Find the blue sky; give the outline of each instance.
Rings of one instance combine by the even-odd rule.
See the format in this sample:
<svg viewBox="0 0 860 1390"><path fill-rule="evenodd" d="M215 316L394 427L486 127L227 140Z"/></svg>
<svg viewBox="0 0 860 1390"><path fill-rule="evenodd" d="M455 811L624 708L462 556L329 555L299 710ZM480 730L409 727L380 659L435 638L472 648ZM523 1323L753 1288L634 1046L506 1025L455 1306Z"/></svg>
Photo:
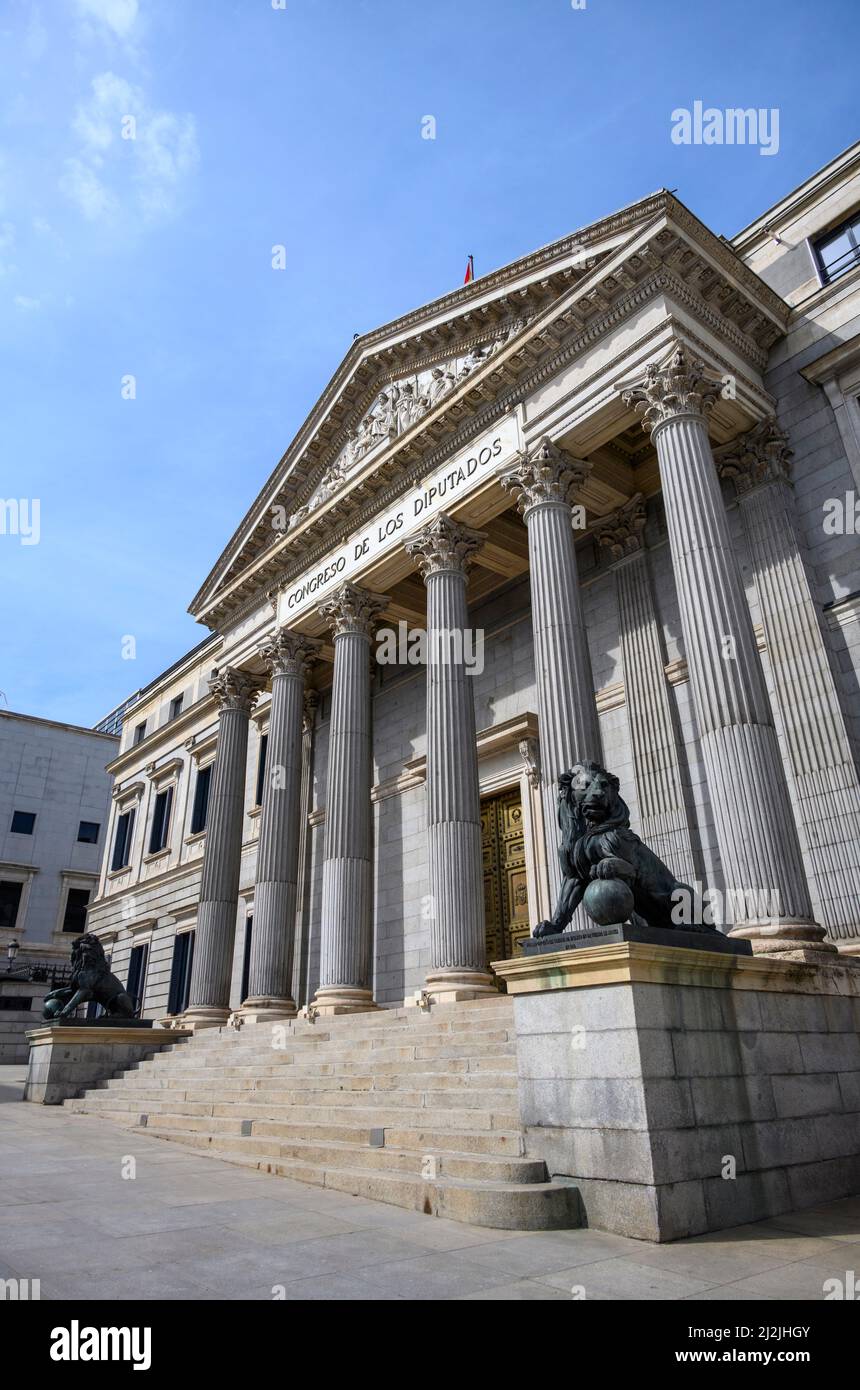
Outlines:
<svg viewBox="0 0 860 1390"><path fill-rule="evenodd" d="M469 252L479 275L665 185L717 232L730 235L859 137L857 64L860 12L856 0L588 0L582 11L563 0L285 0L282 9L265 0L0 0L0 497L40 499L40 542L0 533L0 705L22 712L89 725L205 636L186 607L354 337L460 284ZM678 146L670 139L672 110L705 105L780 108L780 146L772 157L750 147ZM271 247L286 247L286 269L271 269ZM436 139L421 139L422 119L436 118ZM136 397L123 399L122 378L135 377ZM131 114L136 139L122 139L123 119ZM135 637L136 659L122 658L127 636Z"/></svg>

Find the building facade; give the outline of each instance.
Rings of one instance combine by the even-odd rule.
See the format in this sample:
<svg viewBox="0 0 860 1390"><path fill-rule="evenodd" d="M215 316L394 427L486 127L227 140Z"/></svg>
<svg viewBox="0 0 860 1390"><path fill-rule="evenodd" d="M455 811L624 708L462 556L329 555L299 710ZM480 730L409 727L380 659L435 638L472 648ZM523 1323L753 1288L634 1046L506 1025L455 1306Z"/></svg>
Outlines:
<svg viewBox="0 0 860 1390"><path fill-rule="evenodd" d="M125 710L101 880L89 920L152 1017L179 1016L196 1025L287 1014L308 1003L323 1013L399 1004L421 991L440 1001L475 997L496 988L491 962L511 956L535 922L552 916L558 887L556 802L559 773L588 758L616 773L636 830L701 897L715 923L789 959L860 953L860 543L860 144L839 157L731 241L716 235L664 190L356 340L190 606L211 635Z"/></svg>
<svg viewBox="0 0 860 1390"><path fill-rule="evenodd" d="M117 752L119 739L106 733L0 710L0 951L5 958L10 943L32 962L47 963L68 959L74 937L84 931L88 907L97 889L111 802L111 780L105 769Z"/></svg>

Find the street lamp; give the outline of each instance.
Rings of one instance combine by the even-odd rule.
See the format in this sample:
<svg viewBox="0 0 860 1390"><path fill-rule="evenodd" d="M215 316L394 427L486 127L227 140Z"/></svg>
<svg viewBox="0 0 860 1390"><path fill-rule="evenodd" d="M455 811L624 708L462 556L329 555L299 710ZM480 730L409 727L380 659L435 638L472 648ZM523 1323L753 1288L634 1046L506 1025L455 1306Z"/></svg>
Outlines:
<svg viewBox="0 0 860 1390"><path fill-rule="evenodd" d="M11 939L7 944L7 956L8 960L7 973L11 973L19 948L19 942L15 939Z"/></svg>

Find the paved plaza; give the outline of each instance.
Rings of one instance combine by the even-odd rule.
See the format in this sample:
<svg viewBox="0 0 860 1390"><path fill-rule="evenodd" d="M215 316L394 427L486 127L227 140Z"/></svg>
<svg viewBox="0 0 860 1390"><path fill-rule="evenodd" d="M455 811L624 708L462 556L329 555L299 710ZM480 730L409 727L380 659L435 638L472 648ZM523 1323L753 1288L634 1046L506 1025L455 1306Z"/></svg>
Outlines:
<svg viewBox="0 0 860 1390"><path fill-rule="evenodd" d="M4 1205L0 1238L0 1278L40 1279L42 1299L297 1300L439 1299L552 1300L823 1300L825 1281L860 1268L860 1198L848 1199L773 1220L660 1246L592 1230L520 1234L473 1227L263 1174L103 1123L99 1118L20 1102L25 1069L5 1066L0 1069L0 1163L4 1176Z"/></svg>

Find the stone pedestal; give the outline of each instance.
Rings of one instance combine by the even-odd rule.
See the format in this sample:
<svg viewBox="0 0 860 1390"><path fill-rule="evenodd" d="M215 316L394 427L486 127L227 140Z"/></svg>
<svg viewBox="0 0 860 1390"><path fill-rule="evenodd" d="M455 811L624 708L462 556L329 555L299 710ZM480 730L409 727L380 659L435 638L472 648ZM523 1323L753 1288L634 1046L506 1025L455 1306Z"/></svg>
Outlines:
<svg viewBox="0 0 860 1390"><path fill-rule="evenodd" d="M520 1104L528 1156L545 1160L551 1176L566 1178L578 1186L588 1225L647 1240L667 1241L761 1219L860 1192L860 969L851 961L815 966L773 959L628 943L532 956L495 964L515 1001Z"/></svg>
<svg viewBox="0 0 860 1390"><path fill-rule="evenodd" d="M108 1027L50 1024L31 1030L27 1035L30 1047L28 1072L24 1095L26 1101L44 1104L61 1104L64 1100L81 1095L86 1090L191 1035L191 1030L112 1026Z"/></svg>

